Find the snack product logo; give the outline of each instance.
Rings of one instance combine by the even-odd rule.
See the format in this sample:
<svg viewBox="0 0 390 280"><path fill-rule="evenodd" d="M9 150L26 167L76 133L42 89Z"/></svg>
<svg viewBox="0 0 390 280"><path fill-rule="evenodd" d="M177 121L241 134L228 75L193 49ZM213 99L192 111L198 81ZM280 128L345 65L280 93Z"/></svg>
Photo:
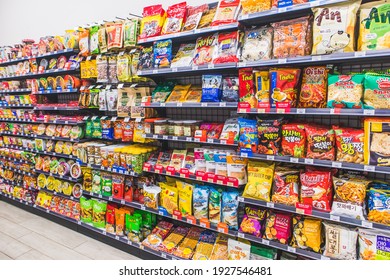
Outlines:
<svg viewBox="0 0 390 280"><path fill-rule="evenodd" d="M254 216L261 220L265 219L266 214L267 212L263 210L251 207L245 207L245 213L249 216Z"/></svg>
<svg viewBox="0 0 390 280"><path fill-rule="evenodd" d="M307 67L305 70L305 74L310 75L324 75L326 72L325 68L315 67Z"/></svg>
<svg viewBox="0 0 390 280"><path fill-rule="evenodd" d="M342 21L340 11L330 11L329 8L323 8L321 12L316 18L315 20L317 24L317 26L321 26L323 21L323 19L334 21L341 23Z"/></svg>
<svg viewBox="0 0 390 280"><path fill-rule="evenodd" d="M196 47L199 48L206 46L212 46L214 42L215 38L215 36L213 35L205 38L198 39L197 42Z"/></svg>
<svg viewBox="0 0 390 280"><path fill-rule="evenodd" d="M340 75L338 80L335 84L336 86L341 87L352 89L354 87L354 83L355 82L351 81L352 77L351 75Z"/></svg>
<svg viewBox="0 0 390 280"><path fill-rule="evenodd" d="M314 136L313 139L313 147L312 151L315 152L320 152L325 151L323 150L330 151L333 147L333 145L332 138L331 138L327 136Z"/></svg>
<svg viewBox="0 0 390 280"><path fill-rule="evenodd" d="M352 155L356 152L361 153L363 152L363 142L358 143L354 142L353 141L354 138L352 137L340 137L341 147L343 153Z"/></svg>
<svg viewBox="0 0 390 280"><path fill-rule="evenodd" d="M287 130L283 130L282 132L284 139L285 140L290 143L299 142L303 137L302 133L299 131Z"/></svg>
<svg viewBox="0 0 390 280"><path fill-rule="evenodd" d="M281 81L291 81L296 77L292 74L284 74L286 75L281 74L279 78Z"/></svg>

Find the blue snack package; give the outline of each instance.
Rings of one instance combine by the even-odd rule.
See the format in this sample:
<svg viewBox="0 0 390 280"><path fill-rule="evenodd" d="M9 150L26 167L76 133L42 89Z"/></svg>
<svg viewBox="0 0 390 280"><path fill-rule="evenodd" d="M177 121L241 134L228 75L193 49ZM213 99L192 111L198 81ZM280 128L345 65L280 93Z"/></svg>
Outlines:
<svg viewBox="0 0 390 280"><path fill-rule="evenodd" d="M390 225L390 185L384 183L380 183L374 182L368 192L368 220L384 224Z"/></svg>
<svg viewBox="0 0 390 280"><path fill-rule="evenodd" d="M258 121L249 119L239 118L238 120L240 129L239 132L239 148L240 152L255 153L256 153L258 144L258 139L257 122Z"/></svg>
<svg viewBox="0 0 390 280"><path fill-rule="evenodd" d="M203 75L202 78L202 97L201 102L219 102L222 92L221 88L222 84L222 75Z"/></svg>
<svg viewBox="0 0 390 280"><path fill-rule="evenodd" d="M237 190L227 190L229 191L224 191L222 194L222 222L227 224L230 230L231 229L238 230L238 207L239 203L238 201L239 191Z"/></svg>
<svg viewBox="0 0 390 280"><path fill-rule="evenodd" d="M113 127L110 119L106 120L101 120L102 134L102 139L114 140L113 133L114 135L114 129Z"/></svg>
<svg viewBox="0 0 390 280"><path fill-rule="evenodd" d="M193 191L193 213L195 218L198 219L204 218L208 219L208 212L209 194L210 192L208 186L196 185Z"/></svg>
<svg viewBox="0 0 390 280"><path fill-rule="evenodd" d="M172 40L170 39L166 39L168 40L165 40L154 42L154 49L153 47L154 53L154 68L169 68L172 60Z"/></svg>

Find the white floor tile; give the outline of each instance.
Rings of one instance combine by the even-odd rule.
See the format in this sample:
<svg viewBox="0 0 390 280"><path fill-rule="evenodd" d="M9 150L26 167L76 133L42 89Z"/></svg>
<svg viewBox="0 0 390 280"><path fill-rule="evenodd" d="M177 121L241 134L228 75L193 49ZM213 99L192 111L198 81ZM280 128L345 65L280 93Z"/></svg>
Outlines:
<svg viewBox="0 0 390 280"><path fill-rule="evenodd" d="M27 245L3 233L0 233L0 252L1 252L7 255L13 259L14 259L23 254L29 251L32 248Z"/></svg>
<svg viewBox="0 0 390 280"><path fill-rule="evenodd" d="M4 233L16 239L25 235L31 232L30 230L24 227L19 224L15 223L12 222L7 219L0 217L0 232Z"/></svg>
<svg viewBox="0 0 390 280"><path fill-rule="evenodd" d="M51 260L51 258L40 252L36 250L33 249L16 258L18 260Z"/></svg>
<svg viewBox="0 0 390 280"><path fill-rule="evenodd" d="M129 254L110 246L98 241L92 239L84 243L78 247L74 249L76 251L92 259L99 260L122 260L139 259Z"/></svg>

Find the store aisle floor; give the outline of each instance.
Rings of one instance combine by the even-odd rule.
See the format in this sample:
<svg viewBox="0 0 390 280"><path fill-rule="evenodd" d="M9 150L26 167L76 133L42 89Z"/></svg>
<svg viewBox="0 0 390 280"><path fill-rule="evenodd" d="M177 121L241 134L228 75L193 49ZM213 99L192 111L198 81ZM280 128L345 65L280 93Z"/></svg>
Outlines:
<svg viewBox="0 0 390 280"><path fill-rule="evenodd" d="M4 259L7 260L11 259L30 260L34 259L75 260L91 259L102 260L122 260L139 259L131 255L62 226L39 216L35 215L4 202L0 200L0 260Z"/></svg>

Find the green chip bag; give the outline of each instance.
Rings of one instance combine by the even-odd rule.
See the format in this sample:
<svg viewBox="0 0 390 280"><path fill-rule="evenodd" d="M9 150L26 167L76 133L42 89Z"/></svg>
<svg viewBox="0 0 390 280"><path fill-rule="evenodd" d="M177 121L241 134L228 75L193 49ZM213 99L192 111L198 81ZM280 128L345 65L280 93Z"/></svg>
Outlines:
<svg viewBox="0 0 390 280"><path fill-rule="evenodd" d="M88 199L82 196L81 198L80 196L80 207L81 211L80 220L83 222L87 223L91 223L92 221L92 204L93 204L91 199Z"/></svg>
<svg viewBox="0 0 390 280"><path fill-rule="evenodd" d="M107 203L103 201L96 200L92 200L93 202L93 214L92 223L94 227L99 228L105 228L105 218L107 206Z"/></svg>
<svg viewBox="0 0 390 280"><path fill-rule="evenodd" d="M328 97L327 108L362 108L363 86L364 74L338 75L332 74L328 74Z"/></svg>

